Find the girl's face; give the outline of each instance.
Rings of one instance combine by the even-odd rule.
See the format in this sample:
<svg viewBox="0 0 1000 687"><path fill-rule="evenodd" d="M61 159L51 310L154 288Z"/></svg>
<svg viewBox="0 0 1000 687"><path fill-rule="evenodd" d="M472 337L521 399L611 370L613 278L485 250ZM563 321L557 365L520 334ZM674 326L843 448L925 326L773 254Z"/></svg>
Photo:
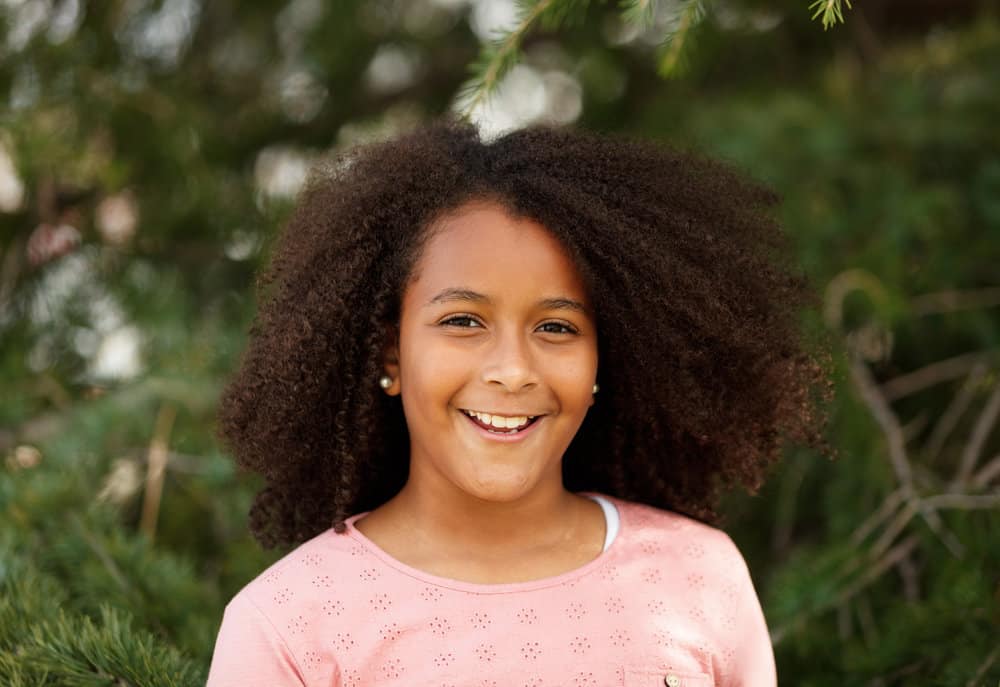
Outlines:
<svg viewBox="0 0 1000 687"><path fill-rule="evenodd" d="M410 477L440 496L468 495L491 501L513 501L538 489L562 489L561 459L592 403L598 360L595 322L583 279L557 239L535 220L511 218L501 206L483 201L466 204L435 224L402 299L398 346L387 350L385 370L394 380L387 393L401 395L411 443ZM538 418L514 434L506 427L495 432L483 428L485 417L471 418L468 411L511 419L503 424L522 425L525 416Z"/></svg>

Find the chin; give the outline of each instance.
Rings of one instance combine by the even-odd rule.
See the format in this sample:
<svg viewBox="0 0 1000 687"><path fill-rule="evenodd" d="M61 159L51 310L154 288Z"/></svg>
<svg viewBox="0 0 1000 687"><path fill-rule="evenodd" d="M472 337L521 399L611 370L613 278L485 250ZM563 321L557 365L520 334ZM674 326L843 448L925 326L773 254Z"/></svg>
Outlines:
<svg viewBox="0 0 1000 687"><path fill-rule="evenodd" d="M533 483L523 475L516 475L494 476L490 478L470 481L465 490L472 495L483 500L500 503L514 501L522 497L531 490Z"/></svg>

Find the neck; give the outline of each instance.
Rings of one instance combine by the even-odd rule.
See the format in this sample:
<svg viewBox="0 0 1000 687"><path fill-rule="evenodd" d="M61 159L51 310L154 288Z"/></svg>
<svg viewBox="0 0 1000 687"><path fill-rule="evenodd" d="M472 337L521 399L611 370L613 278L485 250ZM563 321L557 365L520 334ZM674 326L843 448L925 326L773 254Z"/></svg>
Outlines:
<svg viewBox="0 0 1000 687"><path fill-rule="evenodd" d="M586 500L568 491L560 484L539 487L513 500L497 501L481 498L448 485L435 484L412 473L407 483L396 496L380 508L416 542L424 543L435 548L466 552L469 556L485 558L503 558L519 552L569 544L577 537L588 507Z"/></svg>

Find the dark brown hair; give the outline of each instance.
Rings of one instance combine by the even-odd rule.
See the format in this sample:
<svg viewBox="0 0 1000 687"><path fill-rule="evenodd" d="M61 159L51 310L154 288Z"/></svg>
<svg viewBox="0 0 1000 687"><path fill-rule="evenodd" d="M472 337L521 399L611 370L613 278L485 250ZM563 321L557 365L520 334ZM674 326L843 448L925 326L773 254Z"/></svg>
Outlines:
<svg viewBox="0 0 1000 687"><path fill-rule="evenodd" d="M398 323L402 293L433 220L470 200L492 199L514 215L539 221L565 245L586 281L597 315L600 393L563 458L564 484L571 491L592 490L676 511L714 525L720 495L735 485L757 492L787 439L830 453L822 405L832 397L825 350L808 351L798 314L801 307L816 305L816 295L791 263L787 241L770 213L777 195L727 165L654 142L547 125L533 126L484 142L475 126L446 116L391 140L354 147L313 173L258 282L259 309L241 365L224 390L219 406L218 433L242 467L261 474L266 482L250 510L250 529L264 547L295 545L331 527L343 532L343 518L382 504L402 488L408 476L409 441L400 398L387 396L379 386L386 332Z"/></svg>

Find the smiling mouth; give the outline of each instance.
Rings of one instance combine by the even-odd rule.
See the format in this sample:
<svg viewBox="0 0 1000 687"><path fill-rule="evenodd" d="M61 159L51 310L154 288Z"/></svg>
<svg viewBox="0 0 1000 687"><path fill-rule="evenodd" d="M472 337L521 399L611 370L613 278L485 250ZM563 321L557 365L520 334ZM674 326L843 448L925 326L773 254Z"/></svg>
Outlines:
<svg viewBox="0 0 1000 687"><path fill-rule="evenodd" d="M534 416L523 416L527 420L516 426L501 428L491 423L487 423L483 418L471 411L465 409L461 409L462 414L466 416L472 423L491 433L508 435L520 433L543 417L542 415Z"/></svg>

